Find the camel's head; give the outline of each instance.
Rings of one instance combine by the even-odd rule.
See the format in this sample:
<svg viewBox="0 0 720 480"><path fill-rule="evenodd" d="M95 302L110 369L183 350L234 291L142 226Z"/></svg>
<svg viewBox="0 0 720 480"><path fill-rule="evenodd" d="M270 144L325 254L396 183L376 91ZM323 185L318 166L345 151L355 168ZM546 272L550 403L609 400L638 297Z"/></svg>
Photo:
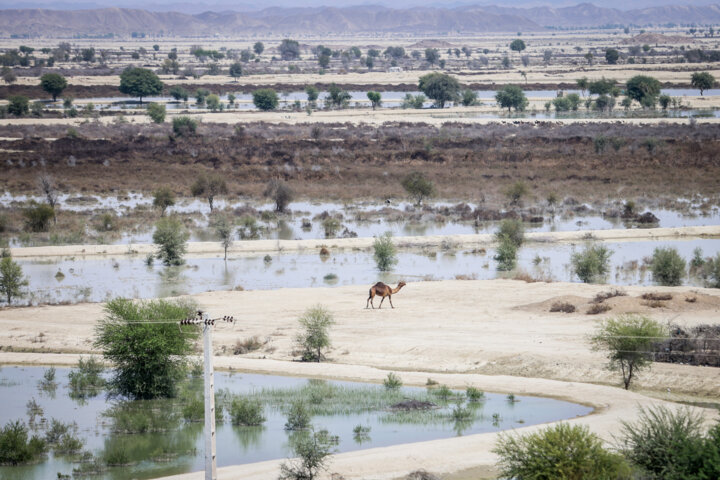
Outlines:
<svg viewBox="0 0 720 480"><path fill-rule="evenodd" d="M405 282L401 281L400 281L398 285L398 288L404 287L406 284Z"/></svg>

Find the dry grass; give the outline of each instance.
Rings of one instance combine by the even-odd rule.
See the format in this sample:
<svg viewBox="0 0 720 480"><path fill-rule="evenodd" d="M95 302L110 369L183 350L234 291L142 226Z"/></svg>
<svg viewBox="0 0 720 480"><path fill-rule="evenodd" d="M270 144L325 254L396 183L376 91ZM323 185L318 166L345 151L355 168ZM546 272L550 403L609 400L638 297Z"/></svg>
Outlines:
<svg viewBox="0 0 720 480"><path fill-rule="evenodd" d="M572 304L568 302L556 302L551 305L550 312L555 312L572 313L576 311L576 307Z"/></svg>
<svg viewBox="0 0 720 480"><path fill-rule="evenodd" d="M651 292L640 295L643 300L656 301L665 301L670 300L673 298L671 294L667 293L659 293Z"/></svg>
<svg viewBox="0 0 720 480"><path fill-rule="evenodd" d="M592 305L589 308L586 313L589 315L595 315L599 314L604 313L611 310L612 306L602 303L596 303Z"/></svg>
<svg viewBox="0 0 720 480"><path fill-rule="evenodd" d="M233 350L233 355L240 355L244 354L261 349L268 343L267 340L263 341L257 336L253 336L242 340L237 341Z"/></svg>
<svg viewBox="0 0 720 480"><path fill-rule="evenodd" d="M592 301L592 303L598 304L603 302L608 299L620 296L626 296L627 294L625 291L615 288L610 289L610 290L596 294Z"/></svg>

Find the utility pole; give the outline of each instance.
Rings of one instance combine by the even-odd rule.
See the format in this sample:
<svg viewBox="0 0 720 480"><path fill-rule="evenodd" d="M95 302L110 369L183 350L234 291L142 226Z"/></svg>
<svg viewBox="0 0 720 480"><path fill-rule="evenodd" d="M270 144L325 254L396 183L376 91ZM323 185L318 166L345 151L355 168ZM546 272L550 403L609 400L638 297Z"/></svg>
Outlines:
<svg viewBox="0 0 720 480"><path fill-rule="evenodd" d="M214 325L214 321L211 321L208 314L203 314L204 323L203 328L204 373L204 403L205 409L204 413L205 427L205 480L217 480L215 412L214 385L213 353L212 348L212 332Z"/></svg>

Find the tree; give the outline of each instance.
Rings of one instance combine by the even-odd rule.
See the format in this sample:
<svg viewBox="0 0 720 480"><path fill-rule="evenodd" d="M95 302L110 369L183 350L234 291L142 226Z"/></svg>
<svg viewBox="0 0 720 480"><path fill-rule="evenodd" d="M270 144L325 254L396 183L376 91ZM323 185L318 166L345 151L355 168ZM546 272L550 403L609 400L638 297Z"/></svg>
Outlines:
<svg viewBox="0 0 720 480"><path fill-rule="evenodd" d="M170 88L169 93L176 101L181 101L187 102L189 96L189 92L182 87L177 85Z"/></svg>
<svg viewBox="0 0 720 480"><path fill-rule="evenodd" d="M581 252L576 252L571 257L571 263L573 268L573 272L585 283L593 283L605 277L609 271L609 259L613 252L603 245L586 245L585 249Z"/></svg>
<svg viewBox="0 0 720 480"><path fill-rule="evenodd" d="M651 352L653 343L662 341L668 336L662 325L648 317L634 314L626 314L604 320L592 338L592 342L595 350L606 350L610 361L608 365L609 370L621 371L625 390L629 388L630 384L636 373L651 364L652 360Z"/></svg>
<svg viewBox="0 0 720 480"><path fill-rule="evenodd" d="M319 362L325 358L322 352L330 346L329 328L335 323L333 316L328 310L320 305L318 305L305 311L298 321L300 325L301 329L295 339L297 346L303 349L302 360Z"/></svg>
<svg viewBox="0 0 720 480"><path fill-rule="evenodd" d="M281 43L278 48L279 51L283 60L294 60L300 56L300 51L299 44L297 41L289 39L283 39Z"/></svg>
<svg viewBox="0 0 720 480"><path fill-rule="evenodd" d="M287 206L293 200L294 193L290 187L284 182L280 180L273 180L275 179L269 181L264 192L265 196L273 199L276 206L275 208L277 212L284 212Z"/></svg>
<svg viewBox="0 0 720 480"><path fill-rule="evenodd" d="M28 429L20 419L15 421L10 421L2 428L0 428L0 464L13 466L30 462L41 456L46 452L47 448L46 442L38 436L34 435L28 439L29 434Z"/></svg>
<svg viewBox="0 0 720 480"><path fill-rule="evenodd" d="M318 57L318 63L321 68L327 68L329 65L330 60L330 56L325 54L323 54Z"/></svg>
<svg viewBox="0 0 720 480"><path fill-rule="evenodd" d="M429 180L420 172L414 171L407 175L401 180L401 184L408 194L416 198L416 205L420 205L425 197L429 197L433 195L435 190L433 183Z"/></svg>
<svg viewBox="0 0 720 480"><path fill-rule="evenodd" d="M161 218L165 216L166 209L174 205L175 203L175 195L169 187L164 187L164 186L157 189L153 194L153 206L160 209L161 213Z"/></svg>
<svg viewBox="0 0 720 480"><path fill-rule="evenodd" d="M620 56L618 50L614 49L607 49L605 53L605 56L607 63L612 65L617 64L617 62Z"/></svg>
<svg viewBox="0 0 720 480"><path fill-rule="evenodd" d="M58 197L59 197L55 181L50 175L44 173L38 176L38 183L40 190L45 197L47 203L53 210L53 215L54 223L57 223L56 212L56 208L58 201Z"/></svg>
<svg viewBox="0 0 720 480"><path fill-rule="evenodd" d="M158 250L157 257L163 261L164 265L169 266L175 266L184 264L183 257L186 251L186 245L189 235L181 221L174 217L163 217L156 223L153 235L153 242L158 245Z"/></svg>
<svg viewBox="0 0 720 480"><path fill-rule="evenodd" d="M651 266L653 280L659 284L665 286L676 286L681 285L683 277L685 273L686 262L679 254L676 248L671 247L665 248L654 248Z"/></svg>
<svg viewBox="0 0 720 480"><path fill-rule="evenodd" d="M616 88L617 81L614 79L607 79L603 76L601 79L589 82L587 85L588 90L590 94L607 95L613 93Z"/></svg>
<svg viewBox="0 0 720 480"><path fill-rule="evenodd" d="M704 90L710 89L714 87L716 83L715 77L708 72L697 72L692 74L691 79L691 86L700 90L701 97L703 94Z"/></svg>
<svg viewBox="0 0 720 480"><path fill-rule="evenodd" d="M219 96L215 94L210 94L206 99L206 103L208 108L212 111L215 112L221 109L222 107Z"/></svg>
<svg viewBox="0 0 720 480"><path fill-rule="evenodd" d="M465 89L462 93L461 98L461 102L463 106L470 106L478 104L478 96L476 92L470 89Z"/></svg>
<svg viewBox="0 0 720 480"><path fill-rule="evenodd" d="M40 232L47 231L49 226L50 220L56 216L54 210L48 203L41 203L39 204L33 200L31 200L27 207L23 211L23 215L25 218L26 228L34 232Z"/></svg>
<svg viewBox="0 0 720 480"><path fill-rule="evenodd" d="M419 82L419 89L428 97L434 100L436 104L439 108L444 108L445 102L454 101L458 98L458 94L460 87L458 80L451 76L443 73L433 72L420 77Z"/></svg>
<svg viewBox="0 0 720 480"><path fill-rule="evenodd" d="M305 87L305 91L307 95L307 98L309 102L314 102L318 99L319 93L318 89L314 86L313 85L309 85Z"/></svg>
<svg viewBox="0 0 720 480"><path fill-rule="evenodd" d="M120 92L128 95L132 97L139 97L142 104L142 97L161 94L163 88L163 84L155 73L148 69L136 67L128 67L122 73L120 77L120 84L119 88Z"/></svg>
<svg viewBox="0 0 720 480"><path fill-rule="evenodd" d="M8 114L9 113L19 117L29 114L29 98L21 95L15 95L10 97L9 98L9 103L7 107Z"/></svg>
<svg viewBox="0 0 720 480"><path fill-rule="evenodd" d="M346 107L351 99L351 95L346 91L342 89L333 82L328 89L328 96L326 99L326 104L339 108L343 108Z"/></svg>
<svg viewBox="0 0 720 480"><path fill-rule="evenodd" d="M522 89L515 85L506 85L503 89L498 91L495 97L498 104L503 108L508 108L509 113L513 108L517 111L523 111L529 103Z"/></svg>
<svg viewBox="0 0 720 480"><path fill-rule="evenodd" d="M526 49L526 45L522 39L516 39L511 42L510 46L509 46L511 50L518 52L518 53Z"/></svg>
<svg viewBox="0 0 720 480"><path fill-rule="evenodd" d="M227 261L227 252L228 248L232 245L233 231L234 226L233 226L231 221L225 216L220 216L215 222L214 226L216 234L222 245L224 249L224 260Z"/></svg>
<svg viewBox="0 0 720 480"><path fill-rule="evenodd" d="M588 64L592 64L594 57L594 55L590 52L589 52L584 55L584 57Z"/></svg>
<svg viewBox="0 0 720 480"><path fill-rule="evenodd" d="M654 107L661 90L661 85L659 81L653 77L642 75L637 75L628 80L626 84L626 88L627 96L634 100L638 101L643 107Z"/></svg>
<svg viewBox="0 0 720 480"><path fill-rule="evenodd" d="M424 53L426 61L432 65L433 65L439 61L440 57L439 51L437 49L431 48L426 48Z"/></svg>
<svg viewBox="0 0 720 480"><path fill-rule="evenodd" d="M277 94L275 90L271 89L259 89L253 92L253 102L255 106L259 109L263 111L268 111L275 110L279 103L279 99Z"/></svg>
<svg viewBox="0 0 720 480"><path fill-rule="evenodd" d="M281 480L315 480L321 472L326 469L327 459L333 451L333 447L338 444L338 438L330 435L327 430L323 430L316 432L312 430L310 431L301 433L291 445L294 455L298 458L282 463L280 467L281 471L279 478Z"/></svg>
<svg viewBox="0 0 720 480"><path fill-rule="evenodd" d="M668 95L663 94L658 97L658 100L660 104L660 105L663 110L667 110L672 100L672 98Z"/></svg>
<svg viewBox="0 0 720 480"><path fill-rule="evenodd" d="M105 307L106 316L97 324L95 346L103 351L104 358L110 361L114 368L113 375L109 383L114 393L134 399L166 398L175 396L177 382L184 376L187 356L193 352L198 330L194 325L179 325L179 321L195 315L195 305L182 301L153 300L142 302L134 302L128 299L117 298L107 303Z"/></svg>
<svg viewBox="0 0 720 480"><path fill-rule="evenodd" d="M147 111L148 115L153 122L159 124L164 123L166 115L166 108L164 104L156 103L153 102L148 105Z"/></svg>
<svg viewBox="0 0 720 480"><path fill-rule="evenodd" d="M193 184L191 187L191 192L193 196L199 196L203 195L207 198L211 213L214 209L214 200L216 196L227 193L228 189L224 178L217 174L211 174L208 176L201 174Z"/></svg>
<svg viewBox="0 0 720 480"><path fill-rule="evenodd" d="M588 89L589 85L589 81L587 77L583 77L581 78L576 80L577 87L581 89L581 94L584 96L585 91Z"/></svg>
<svg viewBox="0 0 720 480"><path fill-rule="evenodd" d="M41 86L44 91L52 95L53 101L57 101L57 96L61 94L68 84L66 79L62 75L55 73L48 73L41 76L40 81Z"/></svg>
<svg viewBox="0 0 720 480"><path fill-rule="evenodd" d="M12 258L7 250L3 250L2 258L0 260L0 294L7 299L7 304L10 305L13 298L20 298L24 296L23 288L28 286L29 282L23 275L21 266L12 260Z"/></svg>
<svg viewBox="0 0 720 480"><path fill-rule="evenodd" d="M392 236L391 232L387 232L384 234L375 238L373 245L374 251L374 258L378 270L383 271L390 271L394 265L398 263L397 254L397 250L392 240Z"/></svg>
<svg viewBox="0 0 720 480"><path fill-rule="evenodd" d="M195 133L197 129L197 121L188 116L181 116L173 118L173 131L175 135L182 136L191 135Z"/></svg>
<svg viewBox="0 0 720 480"><path fill-rule="evenodd" d="M235 79L236 82L241 75L242 77L242 64L238 62L234 62L236 63L231 64L229 68L229 75Z"/></svg>
<svg viewBox="0 0 720 480"><path fill-rule="evenodd" d="M3 66L0 75L5 82L9 85L13 83L17 80L17 77L13 69L7 66Z"/></svg>
<svg viewBox="0 0 720 480"><path fill-rule="evenodd" d="M263 53L264 49L264 45L263 42L259 41L253 45L253 49L255 53L255 54L259 55Z"/></svg>
<svg viewBox="0 0 720 480"><path fill-rule="evenodd" d="M367 96L371 103L373 110L374 110L382 104L380 92L369 91L368 93L367 91Z"/></svg>
<svg viewBox="0 0 720 480"><path fill-rule="evenodd" d="M551 479L616 480L632 478L630 467L621 455L606 450L601 439L595 434L590 432L587 426L570 424L563 422L526 435L500 434L494 451L499 457L499 465L501 478L534 479L540 480Z"/></svg>

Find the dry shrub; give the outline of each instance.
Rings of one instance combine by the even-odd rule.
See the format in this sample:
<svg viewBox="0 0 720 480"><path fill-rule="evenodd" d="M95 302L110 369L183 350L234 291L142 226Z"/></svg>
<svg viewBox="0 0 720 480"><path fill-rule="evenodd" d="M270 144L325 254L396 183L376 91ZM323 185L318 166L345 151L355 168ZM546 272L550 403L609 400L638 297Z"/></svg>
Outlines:
<svg viewBox="0 0 720 480"><path fill-rule="evenodd" d="M621 296L625 296L628 294L622 290L614 288L607 291L598 293L591 302L597 304L598 304L610 298Z"/></svg>
<svg viewBox="0 0 720 480"><path fill-rule="evenodd" d="M470 275L464 274L459 274L455 275L455 279L458 280L475 280L477 279L477 275L478 274L474 273Z"/></svg>
<svg viewBox="0 0 720 480"><path fill-rule="evenodd" d="M649 292L651 293L646 293L641 295L642 300L657 301L663 301L670 300L672 299L672 295L668 293L659 293Z"/></svg>
<svg viewBox="0 0 720 480"><path fill-rule="evenodd" d="M324 246L322 246L319 252L320 255L323 256L329 256L330 254L330 253L329 249Z"/></svg>
<svg viewBox="0 0 720 480"><path fill-rule="evenodd" d="M237 341L232 354L239 355L245 354L247 353L258 350L264 346L268 341L261 341L258 336L254 336L241 340Z"/></svg>
<svg viewBox="0 0 720 480"><path fill-rule="evenodd" d="M572 304L568 302L554 302L550 308L550 312L555 312L572 313L576 311L576 307Z"/></svg>
<svg viewBox="0 0 720 480"><path fill-rule="evenodd" d="M695 303L697 301L697 297L693 297L695 296L691 297L686 297L685 300L686 302L691 303Z"/></svg>
<svg viewBox="0 0 720 480"><path fill-rule="evenodd" d="M440 480L440 477L437 476L424 470L418 470L409 474L404 480Z"/></svg>
<svg viewBox="0 0 720 480"><path fill-rule="evenodd" d="M611 306L603 303L594 303L587 311L588 316L589 315L594 315L604 313L610 310L611 310Z"/></svg>
<svg viewBox="0 0 720 480"><path fill-rule="evenodd" d="M652 300L650 301L642 302L642 304L651 308L662 308L665 306L662 301L656 300Z"/></svg>

